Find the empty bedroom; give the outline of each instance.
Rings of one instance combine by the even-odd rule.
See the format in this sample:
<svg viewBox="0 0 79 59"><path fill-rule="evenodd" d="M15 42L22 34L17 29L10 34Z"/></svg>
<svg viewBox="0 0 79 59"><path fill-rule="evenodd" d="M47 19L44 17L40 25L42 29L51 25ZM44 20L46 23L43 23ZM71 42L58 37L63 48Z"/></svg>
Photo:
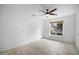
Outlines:
<svg viewBox="0 0 79 59"><path fill-rule="evenodd" d="M79 25L78 27L79 23L79 4L0 4L0 55L79 55Z"/></svg>

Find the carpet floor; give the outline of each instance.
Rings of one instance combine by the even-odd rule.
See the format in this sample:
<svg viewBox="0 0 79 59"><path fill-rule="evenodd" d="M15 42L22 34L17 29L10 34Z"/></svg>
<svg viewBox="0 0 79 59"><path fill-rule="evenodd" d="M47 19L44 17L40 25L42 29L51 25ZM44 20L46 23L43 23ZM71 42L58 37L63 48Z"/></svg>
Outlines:
<svg viewBox="0 0 79 59"><path fill-rule="evenodd" d="M0 53L0 54L5 55L78 55L79 54L74 44L67 43L55 41L46 39L39 39L41 40L37 40L28 44L18 47L14 48L10 50L8 50L4 52Z"/></svg>

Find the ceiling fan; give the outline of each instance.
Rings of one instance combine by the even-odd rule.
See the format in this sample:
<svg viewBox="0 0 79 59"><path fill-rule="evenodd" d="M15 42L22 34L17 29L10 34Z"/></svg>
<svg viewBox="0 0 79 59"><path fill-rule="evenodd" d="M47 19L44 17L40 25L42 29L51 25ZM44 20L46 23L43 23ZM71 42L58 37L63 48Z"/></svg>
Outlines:
<svg viewBox="0 0 79 59"><path fill-rule="evenodd" d="M54 9L49 11L49 9L47 9L43 10L45 11L41 10L39 10L45 14L42 15L58 15L54 13L52 13L58 9L56 8Z"/></svg>
<svg viewBox="0 0 79 59"><path fill-rule="evenodd" d="M43 10L40 10L43 14L40 15L56 15L58 14L52 13L58 9L56 8L52 10L47 9ZM34 13L32 16L36 16Z"/></svg>

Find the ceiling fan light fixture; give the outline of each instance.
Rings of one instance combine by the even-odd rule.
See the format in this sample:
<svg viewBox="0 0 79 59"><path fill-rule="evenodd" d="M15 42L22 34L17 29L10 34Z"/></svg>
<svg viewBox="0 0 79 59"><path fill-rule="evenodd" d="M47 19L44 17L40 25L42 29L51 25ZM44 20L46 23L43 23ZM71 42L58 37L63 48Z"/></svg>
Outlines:
<svg viewBox="0 0 79 59"><path fill-rule="evenodd" d="M51 15L47 14L46 13L46 17L49 17Z"/></svg>
<svg viewBox="0 0 79 59"><path fill-rule="evenodd" d="M58 9L56 8L55 8L51 10L47 9L43 10L39 10L44 14L41 15L44 15L48 17L51 15L53 16L58 14L52 13ZM32 16L36 16L34 13Z"/></svg>

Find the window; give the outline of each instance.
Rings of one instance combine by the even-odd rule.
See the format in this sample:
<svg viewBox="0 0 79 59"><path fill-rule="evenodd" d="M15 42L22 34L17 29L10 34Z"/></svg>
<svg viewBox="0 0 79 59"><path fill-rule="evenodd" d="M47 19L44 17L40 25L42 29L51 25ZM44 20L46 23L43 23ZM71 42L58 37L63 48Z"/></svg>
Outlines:
<svg viewBox="0 0 79 59"><path fill-rule="evenodd" d="M53 21L55 22L52 21L50 22L49 23L49 35L58 35L62 36L63 34L63 21Z"/></svg>

